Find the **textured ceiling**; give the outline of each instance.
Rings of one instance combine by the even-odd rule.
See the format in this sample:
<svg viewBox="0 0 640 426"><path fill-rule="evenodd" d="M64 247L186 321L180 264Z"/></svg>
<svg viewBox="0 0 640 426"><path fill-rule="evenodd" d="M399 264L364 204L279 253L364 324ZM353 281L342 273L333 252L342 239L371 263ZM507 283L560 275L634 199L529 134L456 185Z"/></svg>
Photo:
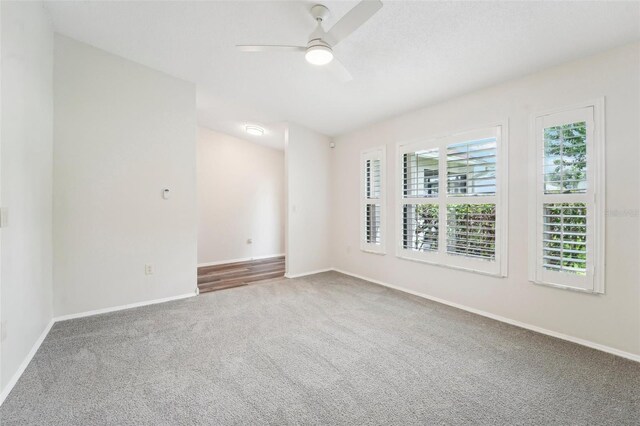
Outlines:
<svg viewBox="0 0 640 426"><path fill-rule="evenodd" d="M335 53L354 75L354 81L345 84L338 82L326 70L306 63L301 53L240 53L234 48L235 44L305 44L315 24L308 11L315 2L176 1L172 2L64 2L47 2L56 31L110 52L197 84L198 119L201 124L216 130L273 146L282 146L281 122L292 121L330 136L339 135L372 122L508 79L527 74L556 64L640 39L640 2L471 2L385 1L384 6L371 20L336 47ZM325 1L332 13L328 28L357 2ZM243 123L262 123L268 134L261 138L251 138L243 132Z"/></svg>

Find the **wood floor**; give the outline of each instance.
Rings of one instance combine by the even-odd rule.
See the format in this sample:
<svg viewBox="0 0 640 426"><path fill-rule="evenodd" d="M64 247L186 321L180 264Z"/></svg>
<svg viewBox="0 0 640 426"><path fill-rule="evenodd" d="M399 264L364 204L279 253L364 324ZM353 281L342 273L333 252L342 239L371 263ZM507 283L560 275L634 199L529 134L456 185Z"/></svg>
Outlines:
<svg viewBox="0 0 640 426"><path fill-rule="evenodd" d="M246 285L260 281L283 277L285 272L285 256L249 261L224 264L212 266L198 267L198 284L199 292L202 293Z"/></svg>

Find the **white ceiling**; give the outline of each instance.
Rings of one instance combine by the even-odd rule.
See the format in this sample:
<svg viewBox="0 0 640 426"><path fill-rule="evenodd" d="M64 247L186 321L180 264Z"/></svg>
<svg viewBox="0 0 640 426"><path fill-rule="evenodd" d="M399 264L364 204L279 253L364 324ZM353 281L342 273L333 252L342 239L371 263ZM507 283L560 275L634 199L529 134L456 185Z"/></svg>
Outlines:
<svg viewBox="0 0 640 426"><path fill-rule="evenodd" d="M190 1L156 2L67 1L47 3L56 31L97 47L197 84L198 123L216 130L276 147L282 145L282 122L292 121L330 136L336 136L375 121L556 64L640 39L640 2L468 2L384 1L385 5L374 17L335 49L336 54L355 76L351 83L339 83L325 70L306 63L302 55L293 53L240 53L233 47L237 44L305 44L315 24L308 11L315 2L237 1L195 2ZM332 13L327 28L358 2L352 1L324 1ZM268 131L263 138L250 137L242 131L244 123L261 123Z"/></svg>

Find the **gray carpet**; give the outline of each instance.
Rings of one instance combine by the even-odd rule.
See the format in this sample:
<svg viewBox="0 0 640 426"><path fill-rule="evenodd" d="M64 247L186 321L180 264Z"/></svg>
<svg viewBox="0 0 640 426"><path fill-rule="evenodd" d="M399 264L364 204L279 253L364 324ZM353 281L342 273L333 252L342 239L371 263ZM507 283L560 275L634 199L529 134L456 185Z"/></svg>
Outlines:
<svg viewBox="0 0 640 426"><path fill-rule="evenodd" d="M336 273L325 273L304 278L284 280L211 293L190 299L57 323L0 410L0 421L3 426L29 424L76 425L281 424L380 424L593 425L600 424L623 425L640 424L640 364L491 320Z"/></svg>

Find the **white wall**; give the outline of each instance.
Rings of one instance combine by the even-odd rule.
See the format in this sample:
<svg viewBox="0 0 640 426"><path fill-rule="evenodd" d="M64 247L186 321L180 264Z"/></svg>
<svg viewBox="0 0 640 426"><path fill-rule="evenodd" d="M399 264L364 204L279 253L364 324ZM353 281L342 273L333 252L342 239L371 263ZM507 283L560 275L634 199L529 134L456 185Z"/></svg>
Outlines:
<svg viewBox="0 0 640 426"><path fill-rule="evenodd" d="M196 194L196 133L195 86L191 84L62 36L55 36L54 92L55 98L54 159L54 311L56 316L193 293L196 287L197 225ZM161 198L162 188L170 188L170 200ZM154 275L145 275L145 264L153 264Z"/></svg>
<svg viewBox="0 0 640 426"><path fill-rule="evenodd" d="M282 150L273 149L200 127L198 133L198 264L204 264L284 254L284 154ZM252 244L246 243L249 238L253 240Z"/></svg>
<svg viewBox="0 0 640 426"><path fill-rule="evenodd" d="M640 45L635 44L564 65L376 124L338 139L332 158L332 204L334 217L331 242L332 264L337 268L458 304L635 354L640 354L640 272L637 255L639 248L639 216L623 212L637 212L640 202L637 189L640 184L638 170L640 132L638 127L640 80ZM495 123L509 119L509 278L502 279L403 260L395 257L396 223L396 143ZM591 295L530 284L527 277L528 156L530 115L536 111L565 106L594 99L606 95L606 152L607 174L606 199L608 214L606 229L606 295ZM387 146L388 244L385 257L359 251L359 154L362 149L382 145Z"/></svg>
<svg viewBox="0 0 640 426"><path fill-rule="evenodd" d="M330 221L331 211L329 188L331 172L329 138L298 125L289 124L285 136L285 155L287 191L287 227L286 231L287 277L326 269L331 267L329 256Z"/></svg>
<svg viewBox="0 0 640 426"><path fill-rule="evenodd" d="M52 318L52 139L53 102L52 95L53 36L51 24L40 2L1 2L2 54L2 108L0 199L2 208L6 209L8 221L0 232L2 246L0 276L2 340L0 390L5 389Z"/></svg>

